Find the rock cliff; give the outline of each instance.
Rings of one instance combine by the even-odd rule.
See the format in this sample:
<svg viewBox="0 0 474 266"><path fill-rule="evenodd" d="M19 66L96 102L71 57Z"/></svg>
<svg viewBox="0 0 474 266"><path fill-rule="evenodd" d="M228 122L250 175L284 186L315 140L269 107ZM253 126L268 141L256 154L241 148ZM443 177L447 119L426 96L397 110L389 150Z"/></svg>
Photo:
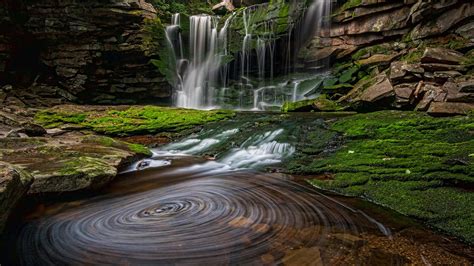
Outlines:
<svg viewBox="0 0 474 266"><path fill-rule="evenodd" d="M142 0L98 1L93 0L75 1L36 0L34 1L2 1L0 8L0 87L5 87L0 94L14 96L24 103L34 105L50 105L66 101L72 101L81 103L127 103L148 102L161 103L169 101L170 88L164 78L149 61L159 57L146 42L147 34L147 23L156 19L156 12L152 5Z"/></svg>
<svg viewBox="0 0 474 266"><path fill-rule="evenodd" d="M383 0L377 1L363 0L361 1L340 1L333 11L332 27L314 36L308 45L300 52L299 56L305 67L310 67L324 60L328 60L334 63L333 71L335 78L326 82L323 92L336 101L358 111L385 109L422 110L436 115L453 114L463 114L474 109L473 101L474 73L474 5L473 1L455 0L438 1L422 0L389 1Z"/></svg>

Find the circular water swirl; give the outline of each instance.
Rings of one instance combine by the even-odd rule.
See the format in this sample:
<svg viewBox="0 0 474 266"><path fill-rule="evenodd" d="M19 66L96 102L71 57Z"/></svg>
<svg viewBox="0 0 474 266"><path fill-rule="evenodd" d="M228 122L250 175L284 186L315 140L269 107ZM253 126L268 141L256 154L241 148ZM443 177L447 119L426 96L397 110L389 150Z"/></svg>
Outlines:
<svg viewBox="0 0 474 266"><path fill-rule="evenodd" d="M66 209L26 224L19 235L17 243L22 264L167 264L226 264L277 263L292 259L288 254L289 250L324 246L330 233L359 234L371 225L354 221L356 213L323 196L317 194L298 184L251 172L230 172L223 176L196 178L142 192L119 196L94 198L79 206Z"/></svg>

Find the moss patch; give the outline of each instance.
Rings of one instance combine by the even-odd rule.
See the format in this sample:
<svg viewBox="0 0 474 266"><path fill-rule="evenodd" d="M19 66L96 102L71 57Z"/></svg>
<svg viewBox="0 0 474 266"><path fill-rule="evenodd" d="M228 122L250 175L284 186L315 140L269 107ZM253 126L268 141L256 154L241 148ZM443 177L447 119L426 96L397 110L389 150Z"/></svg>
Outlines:
<svg viewBox="0 0 474 266"><path fill-rule="evenodd" d="M344 111L345 107L336 102L329 99L326 94L321 94L318 98L314 99L305 100L294 102L285 102L282 107L282 112L305 112L310 111L331 112L335 112Z"/></svg>
<svg viewBox="0 0 474 266"><path fill-rule="evenodd" d="M408 112L385 111L374 113L357 115L341 119L331 125L331 129L345 136L345 145L328 155L313 159L311 163L303 164L292 164L290 171L302 174L322 174L334 177L330 180L311 180L312 185L352 196L359 196L389 207L403 214L423 220L434 227L472 243L474 242L474 212L472 208L474 201L472 190L474 186L474 120L472 116L451 118L432 118L422 113Z"/></svg>
<svg viewBox="0 0 474 266"><path fill-rule="evenodd" d="M234 115L233 111L207 111L149 106L118 108L91 108L75 106L59 106L54 108L45 110L38 112L35 118L36 122L48 128L52 128L62 126L67 124L76 126L77 128L90 129L96 132L108 135L119 136L127 136L141 134L150 134L164 132L177 132L208 123L221 120L226 119Z"/></svg>

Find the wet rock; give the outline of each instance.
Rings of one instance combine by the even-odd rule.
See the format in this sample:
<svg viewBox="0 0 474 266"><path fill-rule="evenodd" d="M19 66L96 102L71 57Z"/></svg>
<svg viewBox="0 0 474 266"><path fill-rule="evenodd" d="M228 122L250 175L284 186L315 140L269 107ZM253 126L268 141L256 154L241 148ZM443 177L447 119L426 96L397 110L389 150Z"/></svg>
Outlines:
<svg viewBox="0 0 474 266"><path fill-rule="evenodd" d="M33 181L33 177L17 167L7 163L0 161L0 235L4 229L5 224L12 210L16 205L21 198L25 195Z"/></svg>
<svg viewBox="0 0 474 266"><path fill-rule="evenodd" d="M112 180L116 175L119 168L137 158L146 156L137 145L133 145L105 137L91 135L86 137L79 134L70 134L55 138L43 138L39 137L25 138L8 138L0 139L0 148L1 160L21 168L30 173L35 179L28 193L32 194L66 192L100 188Z"/></svg>
<svg viewBox="0 0 474 266"><path fill-rule="evenodd" d="M426 48L422 57L421 60L422 63L448 64L460 65L462 62L466 60L466 59L463 54L453 50L442 48Z"/></svg>
<svg viewBox="0 0 474 266"><path fill-rule="evenodd" d="M433 116L442 116L463 115L467 115L469 112L474 111L474 104L467 103L451 102L433 102L430 106L427 112L429 114Z"/></svg>
<svg viewBox="0 0 474 266"><path fill-rule="evenodd" d="M18 132L21 133L23 133L30 137L36 137L43 136L47 134L47 131L41 126L40 125L29 122L28 122L20 124L22 125Z"/></svg>
<svg viewBox="0 0 474 266"><path fill-rule="evenodd" d="M19 132L19 130L17 129L12 129L14 130L10 130L5 136L7 138L21 138L22 136Z"/></svg>

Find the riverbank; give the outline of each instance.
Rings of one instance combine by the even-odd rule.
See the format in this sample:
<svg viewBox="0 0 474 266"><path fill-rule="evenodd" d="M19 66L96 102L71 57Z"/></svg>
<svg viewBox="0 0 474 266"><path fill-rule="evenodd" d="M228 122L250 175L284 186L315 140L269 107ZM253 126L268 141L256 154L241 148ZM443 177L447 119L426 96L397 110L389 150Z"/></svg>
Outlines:
<svg viewBox="0 0 474 266"><path fill-rule="evenodd" d="M346 195L360 197L395 210L403 214L420 220L437 229L460 238L470 243L474 242L474 212L472 208L474 201L473 187L474 187L474 120L472 115L459 117L443 118L433 118L422 113L410 112L382 111L343 118L330 123L329 130L335 134L340 135L341 147L328 152L309 152L289 163L289 172L297 174L314 175L309 182L319 188L333 191Z"/></svg>

